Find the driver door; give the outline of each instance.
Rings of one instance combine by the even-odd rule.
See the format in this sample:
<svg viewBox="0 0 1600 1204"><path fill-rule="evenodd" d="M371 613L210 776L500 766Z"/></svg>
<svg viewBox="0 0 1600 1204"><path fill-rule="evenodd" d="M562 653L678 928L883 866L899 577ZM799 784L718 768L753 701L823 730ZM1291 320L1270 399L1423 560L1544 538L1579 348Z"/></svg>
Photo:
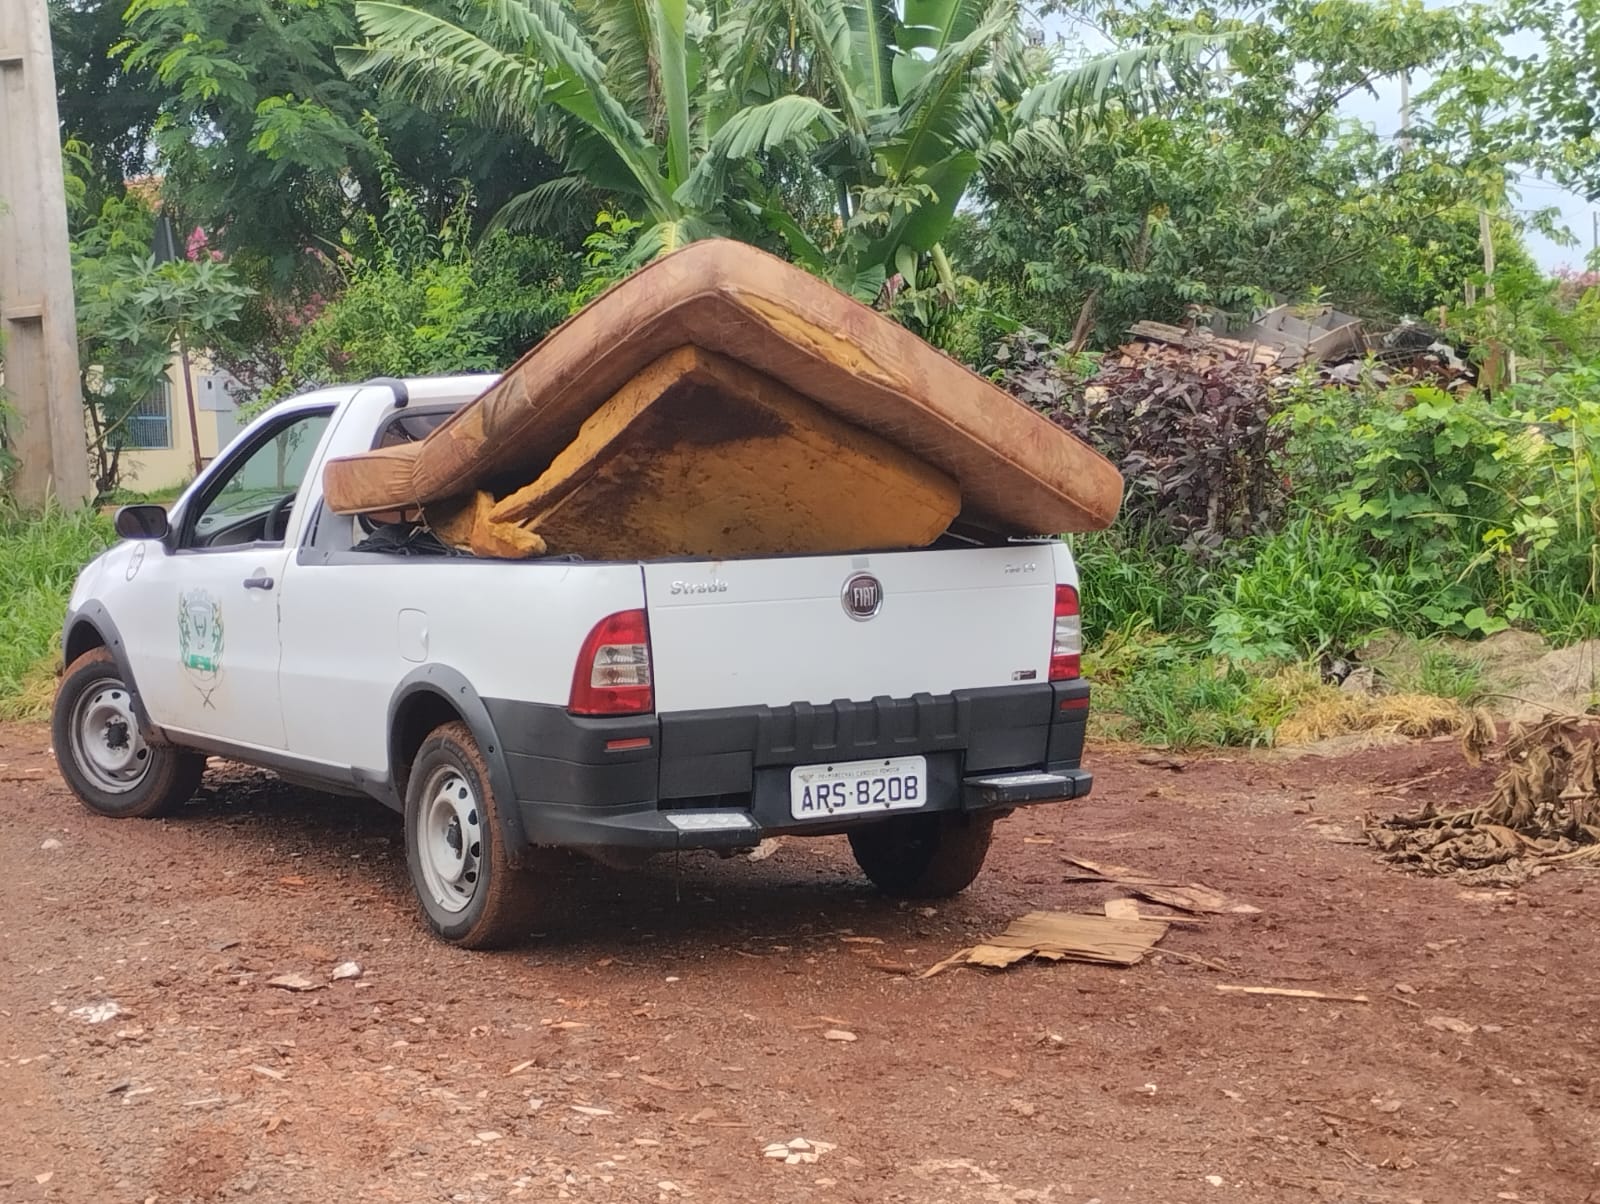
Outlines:
<svg viewBox="0 0 1600 1204"><path fill-rule="evenodd" d="M171 552L148 563L131 583L140 596L132 608L135 629L123 631L135 679L150 716L160 726L237 745L281 750L286 745L278 677L279 652L278 597L288 552L284 539L295 497L329 421L330 411L292 414L262 429L231 453L198 494L186 502Z"/></svg>

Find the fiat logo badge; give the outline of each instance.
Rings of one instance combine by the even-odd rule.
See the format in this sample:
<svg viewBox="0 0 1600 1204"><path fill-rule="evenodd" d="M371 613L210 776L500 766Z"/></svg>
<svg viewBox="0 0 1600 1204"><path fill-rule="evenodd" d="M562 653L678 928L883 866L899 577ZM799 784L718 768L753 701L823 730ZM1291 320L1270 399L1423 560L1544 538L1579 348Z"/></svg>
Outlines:
<svg viewBox="0 0 1600 1204"><path fill-rule="evenodd" d="M882 606L883 592L881 582L874 576L868 573L859 573L850 577L844 585L841 595L841 600L845 611L853 619L860 621L870 620L878 614Z"/></svg>

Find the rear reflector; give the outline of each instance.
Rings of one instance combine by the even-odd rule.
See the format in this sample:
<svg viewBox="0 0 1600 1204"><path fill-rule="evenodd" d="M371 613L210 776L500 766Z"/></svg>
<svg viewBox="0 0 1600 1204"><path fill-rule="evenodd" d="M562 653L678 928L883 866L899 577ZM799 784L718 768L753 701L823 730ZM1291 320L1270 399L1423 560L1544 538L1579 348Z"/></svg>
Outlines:
<svg viewBox="0 0 1600 1204"><path fill-rule="evenodd" d="M574 715L602 716L649 713L654 709L653 688L648 621L644 610L631 610L610 615L595 625L582 646L575 669L568 709Z"/></svg>
<svg viewBox="0 0 1600 1204"><path fill-rule="evenodd" d="M1057 585L1055 595L1053 643L1049 668L1049 681L1073 680L1079 677L1082 645L1078 590L1069 585Z"/></svg>
<svg viewBox="0 0 1600 1204"><path fill-rule="evenodd" d="M647 737L613 739L605 741L605 750L610 751L623 751L649 748L652 744L652 739Z"/></svg>

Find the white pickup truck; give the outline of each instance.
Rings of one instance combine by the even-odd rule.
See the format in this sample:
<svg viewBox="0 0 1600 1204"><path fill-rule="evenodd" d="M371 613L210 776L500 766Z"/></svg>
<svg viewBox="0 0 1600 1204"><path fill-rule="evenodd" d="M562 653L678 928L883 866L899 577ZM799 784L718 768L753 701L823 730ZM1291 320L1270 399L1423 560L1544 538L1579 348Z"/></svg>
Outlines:
<svg viewBox="0 0 1600 1204"><path fill-rule="evenodd" d="M278 405L251 424L170 509L132 505L116 515L121 541L83 569L70 600L52 737L64 779L91 810L115 818L169 814L195 792L208 754L253 764L319 790L372 797L403 813L408 866L426 921L442 938L471 948L510 944L528 933L545 883L532 871L539 847L567 846L611 862L669 849L747 850L767 836L845 834L864 874L894 896L942 896L966 888L983 865L994 821L1019 805L1083 797L1092 779L1080 766L1089 690L1080 677L1077 575L1066 543L946 537L929 550L718 561L585 562L571 556L508 562L452 554L424 531L333 514L323 503L320 469L327 459L421 437L493 381L485 376L369 383L321 390Z"/></svg>

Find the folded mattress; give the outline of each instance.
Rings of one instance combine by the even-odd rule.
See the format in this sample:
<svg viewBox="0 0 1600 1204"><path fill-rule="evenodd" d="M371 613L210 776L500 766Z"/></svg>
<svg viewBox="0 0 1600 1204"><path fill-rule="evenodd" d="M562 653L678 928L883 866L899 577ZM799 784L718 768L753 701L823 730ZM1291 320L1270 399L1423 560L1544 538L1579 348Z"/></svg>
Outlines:
<svg viewBox="0 0 1600 1204"><path fill-rule="evenodd" d="M549 335L489 388L421 441L330 461L324 472L325 500L338 513L370 513L464 499L482 490L497 498L496 520L562 528L549 547L596 557L599 540L624 557L659 555L627 541L667 511L716 495L716 485L698 477L739 447L744 467L729 470L748 487L765 480L764 514L779 514L798 504L802 513L775 534L747 533L742 543L684 550L726 555L901 546L932 542L941 509L954 509L969 524L1004 533L1054 533L1107 527L1116 515L1123 485L1117 469L1082 442L888 318L803 271L743 243L708 239L661 258L609 290ZM823 547L794 547L792 536L824 508L818 500L859 470L862 486L849 495L859 531L830 531ZM815 480L782 465L785 446L802 463L827 467L830 446L850 463ZM906 521L875 526L861 516L906 507ZM648 467L656 484L629 495L628 481L642 482ZM605 523L623 511L630 516L613 538ZM752 454L764 422L772 445Z"/></svg>

